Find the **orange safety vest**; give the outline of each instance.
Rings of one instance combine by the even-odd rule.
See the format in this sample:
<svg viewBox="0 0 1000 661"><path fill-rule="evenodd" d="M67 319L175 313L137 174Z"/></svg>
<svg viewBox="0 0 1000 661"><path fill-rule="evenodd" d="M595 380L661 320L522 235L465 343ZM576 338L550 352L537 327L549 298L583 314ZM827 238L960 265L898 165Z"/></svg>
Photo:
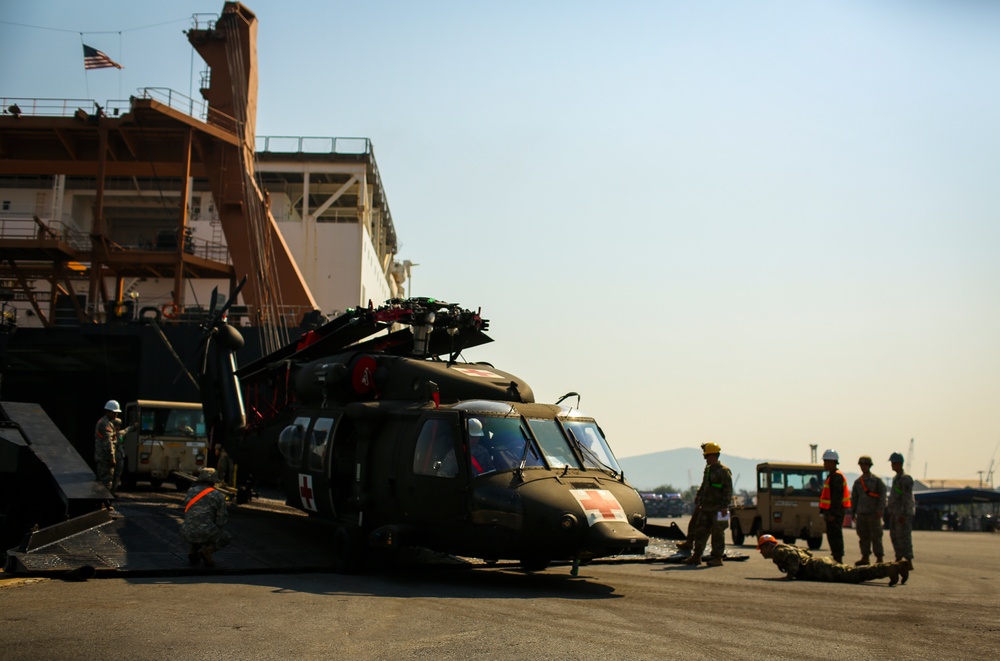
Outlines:
<svg viewBox="0 0 1000 661"><path fill-rule="evenodd" d="M828 510L831 506L830 479L834 472L831 472L826 479L820 497L820 502L819 506L820 510ZM851 507L850 491L848 489L844 475L839 471L834 471L840 475L843 481L843 492L842 501L845 511Z"/></svg>

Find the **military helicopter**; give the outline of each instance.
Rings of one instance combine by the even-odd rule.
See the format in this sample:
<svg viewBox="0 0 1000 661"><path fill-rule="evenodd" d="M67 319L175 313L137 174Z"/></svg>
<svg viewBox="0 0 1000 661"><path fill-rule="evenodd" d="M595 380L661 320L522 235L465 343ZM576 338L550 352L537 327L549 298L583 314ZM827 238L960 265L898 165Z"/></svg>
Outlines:
<svg viewBox="0 0 1000 661"><path fill-rule="evenodd" d="M543 570L553 560L589 561L594 558L625 553L642 554L647 544L644 506L638 493L627 483L599 425L578 410L580 397L573 392L555 404L536 403L528 383L487 363L459 362L460 351L489 342L487 321L477 312L430 298L391 299L382 306L354 309L303 335L299 340L237 370L233 355L243 338L225 322L225 314L235 295L217 311L213 294L202 364L202 389L206 419L213 424L215 438L245 473L282 484L289 505L334 521L333 565L342 572L357 571L372 551L414 546L484 561L516 560L528 571ZM575 394L577 409L561 403Z"/></svg>

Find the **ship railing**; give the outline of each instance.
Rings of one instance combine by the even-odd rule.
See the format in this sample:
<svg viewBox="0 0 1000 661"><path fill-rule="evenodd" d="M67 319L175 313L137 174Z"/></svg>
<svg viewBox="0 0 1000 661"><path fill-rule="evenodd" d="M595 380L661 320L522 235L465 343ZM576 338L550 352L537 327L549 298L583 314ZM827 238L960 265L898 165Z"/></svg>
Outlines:
<svg viewBox="0 0 1000 661"><path fill-rule="evenodd" d="M257 152L283 153L336 154L344 154L369 155L373 152L369 138L357 137L329 137L307 136L257 136L255 140Z"/></svg>
<svg viewBox="0 0 1000 661"><path fill-rule="evenodd" d="M31 215L0 212L0 239L15 240L25 240L54 239L62 242L79 251L89 251L92 247L92 242L89 234L61 221L45 221L45 227L39 226ZM185 252L205 259L231 265L231 256L226 245L192 236L185 236L184 245ZM111 249L116 251L129 250L177 252L176 233L169 233L170 241L147 241L139 243L117 240L112 236Z"/></svg>
<svg viewBox="0 0 1000 661"><path fill-rule="evenodd" d="M208 318L209 309L201 303L185 304L174 310L172 300L165 296L145 298L140 295L134 299L125 299L122 303L108 306L103 310L93 310L93 306L88 306L88 312L92 313L96 312L98 320L104 322L129 322L148 323L152 321L162 324L175 324L179 325L200 324ZM243 328L277 325L287 330L298 329L305 330L309 320L315 320L315 314L311 308L304 306L277 306L275 319L270 315L259 314L259 310L256 306L235 304L228 309L226 320L230 325ZM318 321L325 322L326 318L321 316Z"/></svg>
<svg viewBox="0 0 1000 661"><path fill-rule="evenodd" d="M3 115L46 117L72 117L81 112L91 115L105 114L105 116L117 117L131 111L132 99L109 99L102 105L91 99L24 98L20 97L0 97L0 107ZM238 123L234 118L209 106L205 102L196 100L168 88L140 88L135 98L155 100L204 122L235 132Z"/></svg>
<svg viewBox="0 0 1000 661"><path fill-rule="evenodd" d="M194 13L192 16L192 29L197 30L214 30L219 17L218 13Z"/></svg>
<svg viewBox="0 0 1000 661"><path fill-rule="evenodd" d="M61 221L47 221L44 228L38 225L32 215L22 214L10 214L0 212L0 238L14 240L54 239L67 244L73 248L79 250L89 249L90 245L89 235Z"/></svg>
<svg viewBox="0 0 1000 661"><path fill-rule="evenodd" d="M116 116L129 109L129 102L120 100L108 100L103 106L91 99L22 98L8 97L1 97L0 106L3 115L47 117L72 117L82 110L86 113L96 114L100 112Z"/></svg>
<svg viewBox="0 0 1000 661"><path fill-rule="evenodd" d="M237 120L231 116L209 106L206 102L197 100L169 88L148 87L139 89L139 98L154 100L180 112L187 114L205 123L213 125L235 133L238 125Z"/></svg>

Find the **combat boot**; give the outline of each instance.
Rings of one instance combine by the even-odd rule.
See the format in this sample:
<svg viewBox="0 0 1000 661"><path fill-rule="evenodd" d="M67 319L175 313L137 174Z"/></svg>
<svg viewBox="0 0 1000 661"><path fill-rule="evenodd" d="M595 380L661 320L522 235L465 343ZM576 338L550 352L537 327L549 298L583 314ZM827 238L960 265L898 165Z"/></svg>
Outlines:
<svg viewBox="0 0 1000 661"><path fill-rule="evenodd" d="M865 555L859 560L854 563L855 566L865 566L870 565L869 556Z"/></svg>
<svg viewBox="0 0 1000 661"><path fill-rule="evenodd" d="M708 567L718 567L723 566L723 559L720 557L711 557L706 563Z"/></svg>
<svg viewBox="0 0 1000 661"><path fill-rule="evenodd" d="M883 564L884 562L883 556L876 556L876 563L879 564Z"/></svg>
<svg viewBox="0 0 1000 661"><path fill-rule="evenodd" d="M907 581L909 576L909 572L911 568L908 560L904 560L893 564L898 568L898 572L901 577L901 583L905 585Z"/></svg>
<svg viewBox="0 0 1000 661"><path fill-rule="evenodd" d="M897 564L894 563L887 565L888 569L889 585L891 587L895 586L899 581L899 568Z"/></svg>
<svg viewBox="0 0 1000 661"><path fill-rule="evenodd" d="M216 566L214 561L212 557L212 553L214 552L214 548L210 545L206 545L201 548L200 553L201 557L205 564L209 568L213 568Z"/></svg>
<svg viewBox="0 0 1000 661"><path fill-rule="evenodd" d="M704 546L700 546L695 548L692 552L691 556L683 561L683 565L684 564L691 566L697 566L701 564L702 558L704 551Z"/></svg>

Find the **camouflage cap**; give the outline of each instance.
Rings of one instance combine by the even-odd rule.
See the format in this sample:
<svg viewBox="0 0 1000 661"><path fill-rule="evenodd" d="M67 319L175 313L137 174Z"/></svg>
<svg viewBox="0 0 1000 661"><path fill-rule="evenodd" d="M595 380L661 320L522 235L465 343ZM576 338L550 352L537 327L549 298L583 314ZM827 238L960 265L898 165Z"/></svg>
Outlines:
<svg viewBox="0 0 1000 661"><path fill-rule="evenodd" d="M217 471L213 468L202 468L198 475L197 481L213 484L218 482L218 478Z"/></svg>
<svg viewBox="0 0 1000 661"><path fill-rule="evenodd" d="M859 458L858 463L860 465L873 465L873 461L871 457L867 455L864 455Z"/></svg>

